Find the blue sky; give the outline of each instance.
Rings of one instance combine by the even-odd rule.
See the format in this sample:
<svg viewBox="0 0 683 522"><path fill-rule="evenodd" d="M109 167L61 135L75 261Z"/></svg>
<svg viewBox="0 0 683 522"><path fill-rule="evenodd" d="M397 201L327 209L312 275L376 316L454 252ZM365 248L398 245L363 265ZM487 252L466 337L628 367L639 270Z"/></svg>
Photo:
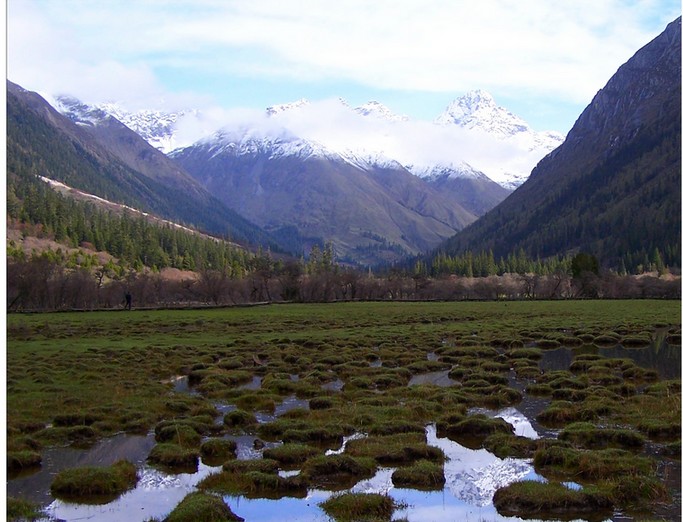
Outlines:
<svg viewBox="0 0 683 522"><path fill-rule="evenodd" d="M670 0L375 0L248 0L7 0L7 78L41 94L72 94L87 102L116 101L130 108L242 108L257 109L302 98L317 100L342 97L354 106L377 99L395 112L420 120L432 120L454 99L472 89L487 89L499 103L527 121L535 130L555 130L566 133L595 94L627 59L664 29L681 11L681 2Z"/></svg>

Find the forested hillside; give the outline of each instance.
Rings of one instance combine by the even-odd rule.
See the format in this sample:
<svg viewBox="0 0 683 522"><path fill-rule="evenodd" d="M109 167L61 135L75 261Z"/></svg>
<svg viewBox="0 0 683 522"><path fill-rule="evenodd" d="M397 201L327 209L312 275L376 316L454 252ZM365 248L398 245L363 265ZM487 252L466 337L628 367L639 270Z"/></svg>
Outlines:
<svg viewBox="0 0 683 522"><path fill-rule="evenodd" d="M87 126L76 124L57 112L39 96L7 81L7 176L42 176L62 182L71 187L188 225L224 238L255 244L274 246L274 241L263 231L223 205L176 167L170 171L162 164L168 160L160 160L154 177L129 167L128 163L111 152L112 146L103 146L100 133L89 132ZM140 155L162 155L129 129L118 146L119 151L128 141L128 148ZM124 132L117 126L115 130L120 133Z"/></svg>
<svg viewBox="0 0 683 522"><path fill-rule="evenodd" d="M669 25L664 33L642 49L618 71L581 115L561 146L541 161L524 184L495 209L447 241L439 251L441 255L463 255L466 251L481 252L492 251L496 257L505 256L517 249L523 249L533 258L570 254L582 251L596 256L604 267L634 272L659 257L669 267L681 267L681 30L679 19Z"/></svg>

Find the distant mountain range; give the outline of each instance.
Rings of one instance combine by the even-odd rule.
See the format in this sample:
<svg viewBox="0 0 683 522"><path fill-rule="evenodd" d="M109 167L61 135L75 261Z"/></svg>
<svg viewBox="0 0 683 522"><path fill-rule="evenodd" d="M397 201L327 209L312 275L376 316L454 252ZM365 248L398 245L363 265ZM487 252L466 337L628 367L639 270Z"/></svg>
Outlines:
<svg viewBox="0 0 683 522"><path fill-rule="evenodd" d="M379 101L371 101L353 109L344 99L311 102L305 99L267 107L262 115L232 123L211 122L198 110L171 112L148 110L129 112L113 102L89 106L69 96L57 96L52 104L69 117L81 117L84 112L100 111L116 118L164 153L214 139L223 139L226 133L260 135L270 139L285 134L318 144L342 156L364 159L366 163L395 161L414 174L420 176L434 175L437 171L462 172L476 171L484 174L508 190L512 190L524 181L539 160L562 143L564 137L555 131L535 132L524 120L497 105L490 93L474 89L454 101L432 122L411 121L406 115L397 115ZM479 147L472 147L473 142L479 142Z"/></svg>
<svg viewBox="0 0 683 522"><path fill-rule="evenodd" d="M69 119L105 139L109 120L119 121L159 149L225 205L265 229L291 252L304 253L314 245L331 240L340 258L352 263L370 264L393 261L430 250L499 203L523 180L537 160L563 140L559 134L534 132L522 120L496 105L490 94L474 90L456 101L434 123L410 121L406 116L397 115L376 100L352 109L343 99L314 102L304 100L267 107L261 115L226 126L188 146L170 151L189 120L200 121L203 116L197 111L168 114L151 111L129 113L112 104L90 106L70 97L56 97L54 104ZM474 151L471 160L483 163L500 178L499 184L461 157ZM149 163L135 164L129 166L144 170Z"/></svg>
<svg viewBox="0 0 683 522"><path fill-rule="evenodd" d="M451 254L492 250L497 257L523 248L528 255L542 257L581 251L595 255L607 266L618 268L623 262L629 270L658 254L671 266L680 266L681 214L681 18L667 26L663 33L640 50L618 70L580 116L563 144L541 161L526 182L497 207L446 242L439 250Z"/></svg>
<svg viewBox="0 0 683 522"><path fill-rule="evenodd" d="M680 266L680 18L620 69L583 112L566 139L554 132L535 132L524 121L498 105L486 91L472 91L454 101L432 122L414 121L375 101L354 108L341 99L312 102L304 100L273 106L212 129L201 111L169 113L150 111L130 113L113 104L90 106L67 96L53 99L57 112L43 98L8 82L8 175L36 174L215 234L262 245L278 245L298 256L316 244L331 241L339 258L354 264L392 263L428 251L454 254L492 250L499 257L523 248L528 255L543 257L581 251L592 253L611 266L628 259L634 263L656 254Z"/></svg>

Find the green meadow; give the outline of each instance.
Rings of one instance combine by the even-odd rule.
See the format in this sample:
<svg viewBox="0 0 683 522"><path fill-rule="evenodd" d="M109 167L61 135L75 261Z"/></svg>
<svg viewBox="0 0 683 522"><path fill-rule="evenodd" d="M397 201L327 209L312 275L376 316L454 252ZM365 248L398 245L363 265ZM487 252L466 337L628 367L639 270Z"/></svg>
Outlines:
<svg viewBox="0 0 683 522"><path fill-rule="evenodd" d="M150 460L158 466L192 468L200 457L224 463L223 471L198 485L205 491L277 498L315 487L344 487L372 474L378 465L397 465L396 483L427 489L442 488L443 455L425 442L424 426L434 424L441 435L506 456L533 458L536 471L555 483L572 480L586 487L580 495L562 491L556 496L577 512L597 506L602 510L623 509L645 514L672 495L657 475L657 462L651 450L680 460L680 380L661 380L655 370L641 367L629 359L600 356L599 347L619 345L637 350L659 340L680 351L681 302L635 300L629 301L465 302L382 302L275 305L205 309L17 314L7 315L7 445L9 474L39 466L42 448L60 445L86 446L117 433L155 433L157 443ZM470 409L515 406L527 393L548 399L548 407L533 420L559 431L559 436L531 441L515 435L505 421L473 414ZM232 466L235 450L220 441L225 434L245 434L284 443L253 467ZM557 512L550 495L537 507L530 500L542 496L534 484L500 490L500 510L511 515ZM539 366L544 353L559 347L572 347L572 362L568 369L545 371ZM273 413L285 396L307 401L307 407L295 408L267 422L257 422L256 413ZM414 376L446 371L453 385L409 385ZM324 449L338 448L343 438L362 431L368 438L351 441L342 455L326 458ZM297 477L279 478L277 469L302 469ZM186 377L195 394L177 389L176 381ZM236 408L221 418L215 404L232 404ZM649 486L635 491L633 481Z"/></svg>

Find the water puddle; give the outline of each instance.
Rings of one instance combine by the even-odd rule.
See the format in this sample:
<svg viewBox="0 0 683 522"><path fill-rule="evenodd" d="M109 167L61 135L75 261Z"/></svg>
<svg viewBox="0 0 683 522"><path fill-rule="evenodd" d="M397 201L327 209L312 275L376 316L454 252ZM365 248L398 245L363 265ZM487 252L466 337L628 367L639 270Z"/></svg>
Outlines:
<svg viewBox="0 0 683 522"><path fill-rule="evenodd" d="M46 510L50 516L63 521L90 520L96 520L100 522L140 521L147 520L153 517L163 519L186 495L194 490L197 483L211 473L219 471L221 467L210 467L200 463L198 472L190 474L170 475L144 465L140 472L141 478L136 488L128 492L109 504L98 506L68 503L60 500L56 500L50 504Z"/></svg>
<svg viewBox="0 0 683 522"><path fill-rule="evenodd" d="M404 503L407 507L395 513L394 519L407 519L413 522L432 522L436 520L473 520L522 521L518 518L501 517L491 502L496 489L517 480L525 479L540 480L529 461L522 459L500 459L485 450L470 450L446 438L437 438L435 426L427 426L426 431L428 444L441 448L449 459L444 466L446 485L442 491L425 492L394 487L391 478L395 468L380 468L372 478L360 482L348 491L358 493L373 493L388 494L397 501ZM329 519L318 505L336 493L311 489L305 499L285 498L275 501L264 499L247 499L240 497L224 497L236 514L248 520L258 520L264 522L274 522L282 520L282 513L287 513L287 521L310 522L328 522Z"/></svg>
<svg viewBox="0 0 683 522"><path fill-rule="evenodd" d="M521 412L515 407L508 407L497 410L491 410L483 408L474 408L470 410L470 413L475 414L480 413L492 418L500 418L512 425L514 430L514 434L521 437L525 437L531 439L536 439L540 438L538 433L534 428L530 420Z"/></svg>
<svg viewBox="0 0 683 522"><path fill-rule="evenodd" d="M609 347L595 347L595 346L575 348L564 347L552 350L545 350L539 364L540 368L545 371L568 370L575 354L587 353L600 355L609 358L624 358L632 360L635 364L643 368L657 370L660 379L679 379L681 375L681 347L677 345L672 345L667 342L665 332L660 332L649 346L634 348L627 348L621 345L617 345Z"/></svg>
<svg viewBox="0 0 683 522"><path fill-rule="evenodd" d="M444 371L431 372L423 374L414 375L409 381L408 386L423 385L432 385L444 387L458 385L459 383L453 380L448 376L450 370L442 370Z"/></svg>
<svg viewBox="0 0 683 522"><path fill-rule="evenodd" d="M337 379L337 380L326 383L321 385L322 390L330 391L339 392L343 389L344 385L344 381L340 379Z"/></svg>
<svg viewBox="0 0 683 522"><path fill-rule="evenodd" d="M254 375L250 382L240 385L235 389L240 390L257 390L261 389L262 377Z"/></svg>
<svg viewBox="0 0 683 522"><path fill-rule="evenodd" d="M256 412L255 415L259 423L265 423L272 422L285 413L294 409L309 409L309 400L304 399L300 399L294 394L285 398L281 403L277 405L273 413L260 412Z"/></svg>

